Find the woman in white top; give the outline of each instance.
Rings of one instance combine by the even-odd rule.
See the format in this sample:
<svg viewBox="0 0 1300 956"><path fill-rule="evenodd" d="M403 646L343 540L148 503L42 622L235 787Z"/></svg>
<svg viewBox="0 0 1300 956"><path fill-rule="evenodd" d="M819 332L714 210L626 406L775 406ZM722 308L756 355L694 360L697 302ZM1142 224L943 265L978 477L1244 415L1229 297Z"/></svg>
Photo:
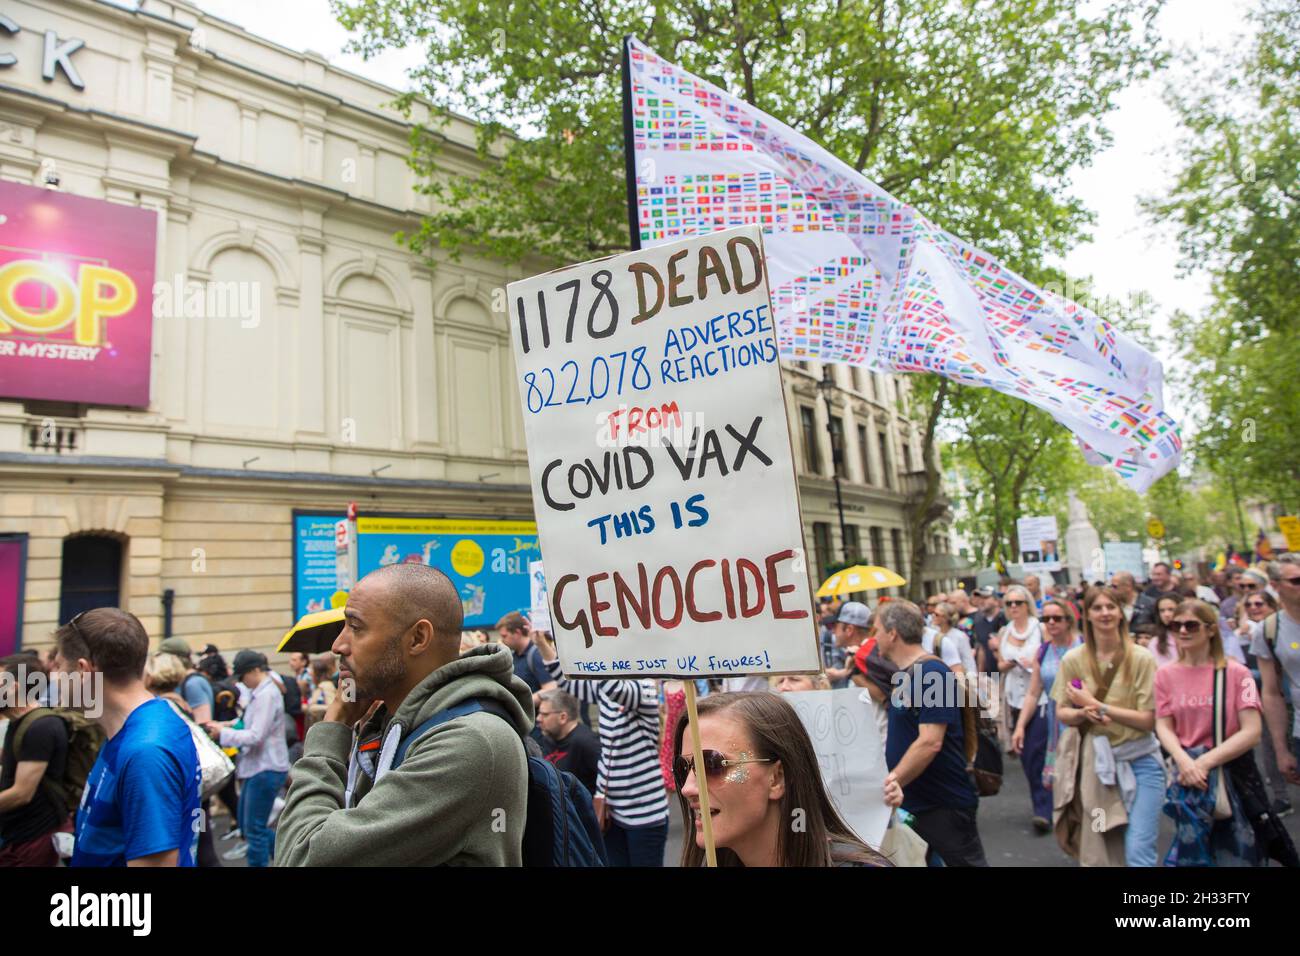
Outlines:
<svg viewBox="0 0 1300 956"><path fill-rule="evenodd" d="M953 625L958 615L955 606L949 603L941 602L935 606L932 617L932 629L936 632L941 652L940 656L955 672L970 675L976 674L975 660L969 637ZM950 662L954 653L960 663L955 665Z"/></svg>
<svg viewBox="0 0 1300 956"><path fill-rule="evenodd" d="M1009 622L997 635L998 646L995 651L999 670L1003 675L1003 697L1010 710L1010 725L1014 727L1024 704L1032 673L1032 667L1042 641L1041 629L1035 613L1035 602L1028 589L1014 584L1005 591L1004 604Z"/></svg>

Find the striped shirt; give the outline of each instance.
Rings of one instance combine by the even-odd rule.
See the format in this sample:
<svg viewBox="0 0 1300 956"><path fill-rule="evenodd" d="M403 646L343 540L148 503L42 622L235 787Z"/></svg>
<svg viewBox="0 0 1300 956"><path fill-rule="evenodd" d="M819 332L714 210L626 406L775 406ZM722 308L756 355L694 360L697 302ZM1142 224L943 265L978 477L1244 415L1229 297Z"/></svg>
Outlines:
<svg viewBox="0 0 1300 956"><path fill-rule="evenodd" d="M651 679L567 679L562 674L562 666L558 659L545 663L559 687L583 702L598 704L601 753L597 768L597 792L603 795L614 821L624 827L652 826L667 822L668 802L659 756L659 705L656 685Z"/></svg>

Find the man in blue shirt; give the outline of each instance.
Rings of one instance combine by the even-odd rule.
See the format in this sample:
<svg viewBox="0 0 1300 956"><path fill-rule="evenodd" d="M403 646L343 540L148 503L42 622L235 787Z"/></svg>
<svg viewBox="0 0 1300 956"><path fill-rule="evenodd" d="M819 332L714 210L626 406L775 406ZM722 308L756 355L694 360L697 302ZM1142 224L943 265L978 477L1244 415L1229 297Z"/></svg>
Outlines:
<svg viewBox="0 0 1300 956"><path fill-rule="evenodd" d="M905 600L891 600L878 609L875 618L875 634L881 653L899 668L890 699L885 761L890 770L884 786L886 804L901 807L913 816L913 827L947 866L987 866L976 823L979 796L968 774L960 705L963 696L951 670L921 646L925 625L921 609Z"/></svg>
<svg viewBox="0 0 1300 956"><path fill-rule="evenodd" d="M102 727L108 737L88 777L77 816L72 866L195 866L201 815L199 804L200 766L189 728L165 700L155 698L144 686L143 671L149 648L148 636L136 616L116 608L100 608L81 613L57 630L54 671L70 675L74 702Z"/></svg>

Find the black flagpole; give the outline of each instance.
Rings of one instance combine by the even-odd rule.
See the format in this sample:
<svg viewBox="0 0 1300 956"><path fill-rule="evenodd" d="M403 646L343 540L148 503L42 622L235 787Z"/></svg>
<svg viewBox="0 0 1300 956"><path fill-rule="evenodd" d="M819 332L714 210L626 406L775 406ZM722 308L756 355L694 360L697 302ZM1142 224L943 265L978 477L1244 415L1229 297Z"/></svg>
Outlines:
<svg viewBox="0 0 1300 956"><path fill-rule="evenodd" d="M630 248L636 250L641 249L637 197L635 143L633 127L631 69L630 64L630 42L632 38L630 34L624 37L622 47L622 93L625 170Z"/></svg>

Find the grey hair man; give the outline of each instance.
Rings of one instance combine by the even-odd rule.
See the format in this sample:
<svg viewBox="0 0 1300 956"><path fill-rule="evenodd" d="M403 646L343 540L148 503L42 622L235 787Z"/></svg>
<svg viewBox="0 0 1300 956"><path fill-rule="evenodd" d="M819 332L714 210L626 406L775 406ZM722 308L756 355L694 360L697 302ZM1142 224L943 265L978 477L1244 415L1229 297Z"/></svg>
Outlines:
<svg viewBox="0 0 1300 956"><path fill-rule="evenodd" d="M899 668L890 704L885 760L890 768L883 787L886 805L902 807L914 816L913 827L948 866L987 866L976 823L979 797L968 774L958 684L950 669L921 646L925 625L921 610L909 601L892 600L877 610L875 631L882 654Z"/></svg>

